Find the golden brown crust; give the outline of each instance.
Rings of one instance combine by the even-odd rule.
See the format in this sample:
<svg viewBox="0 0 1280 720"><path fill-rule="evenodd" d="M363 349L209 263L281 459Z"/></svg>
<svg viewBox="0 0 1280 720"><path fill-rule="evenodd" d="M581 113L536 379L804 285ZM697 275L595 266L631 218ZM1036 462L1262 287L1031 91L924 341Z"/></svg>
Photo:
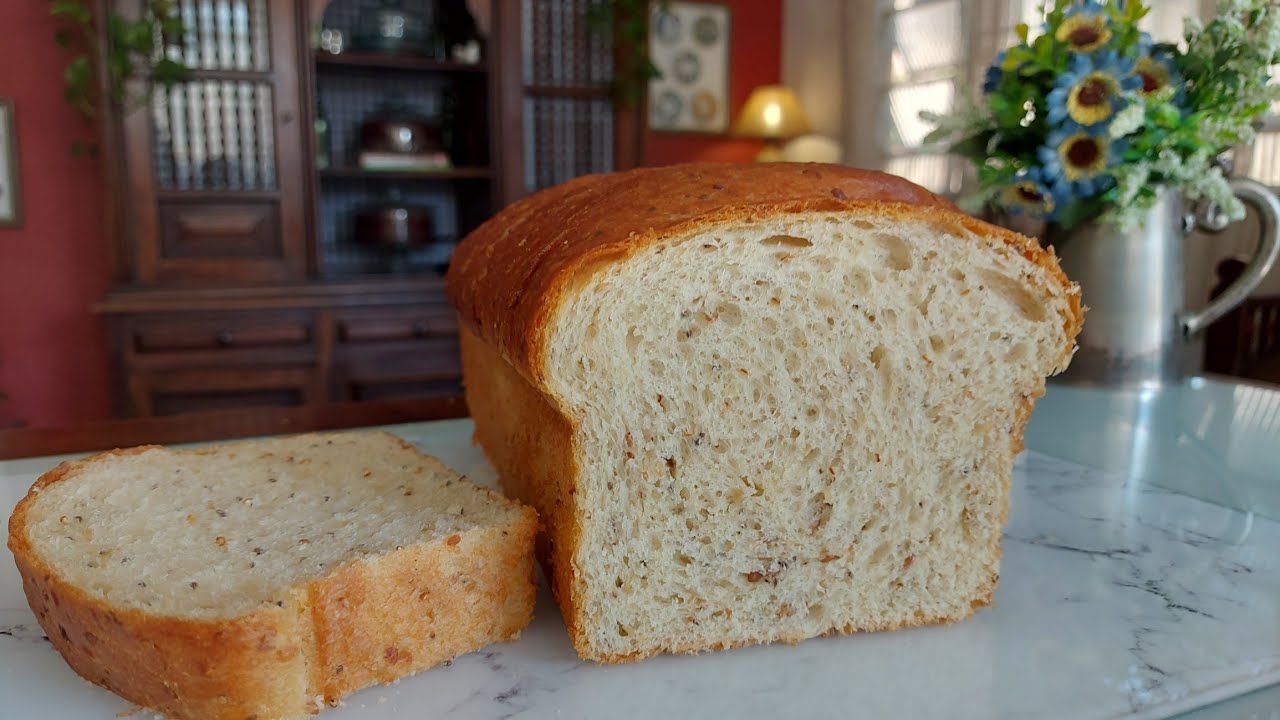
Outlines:
<svg viewBox="0 0 1280 720"><path fill-rule="evenodd" d="M984 240L1000 250L1011 249L1047 271L1065 288L1071 287L1053 255L1032 239L963 215L948 201L908 181L888 174L831 165L789 163L749 164L688 164L582 177L538 193L508 207L470 234L454 252L446 290L462 321L538 387L543 387L542 351L550 317L569 289L591 270L626 257L639 248L669 236L730 221L792 213L866 209L914 217L965 231L958 234ZM1066 334L1074 339L1081 321L1078 294L1074 294L1072 313L1063 318Z"/></svg>
<svg viewBox="0 0 1280 720"><path fill-rule="evenodd" d="M508 495L535 508L546 529L537 539L537 551L576 650L585 658L590 652L577 614L580 594L572 561L582 524L577 512L572 425L548 400L470 329L460 328L461 351L467 402L476 426L476 439L498 471L501 484Z"/></svg>
<svg viewBox="0 0 1280 720"><path fill-rule="evenodd" d="M430 668L463 652L516 637L531 619L535 592L532 547L536 530L535 515L526 508L520 522L510 528L474 530L434 544L411 546L373 561L351 563L306 588L315 634L312 685L329 702L374 683L386 683L410 673Z"/></svg>
<svg viewBox="0 0 1280 720"><path fill-rule="evenodd" d="M116 606L69 583L34 550L27 532L33 501L43 489L57 482L72 481L80 469L105 457L136 454L156 446L111 451L61 465L40 477L10 517L8 538L29 604L53 645L77 674L136 703L175 718L228 719L291 717L318 712L317 697L329 702L370 684L388 681L432 666L495 641L511 639L531 620L535 593L532 547L537 527L536 513L524 506L509 527L476 529L427 544L410 546L378 558L348 562L325 577L293 589L282 606L266 606L236 618L207 620L160 616Z"/></svg>

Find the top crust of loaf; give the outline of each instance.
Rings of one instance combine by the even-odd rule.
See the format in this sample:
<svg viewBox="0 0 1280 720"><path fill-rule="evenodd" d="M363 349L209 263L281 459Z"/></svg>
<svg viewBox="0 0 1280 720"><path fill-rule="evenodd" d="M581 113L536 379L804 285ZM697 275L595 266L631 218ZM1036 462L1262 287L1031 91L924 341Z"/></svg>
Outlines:
<svg viewBox="0 0 1280 720"><path fill-rule="evenodd" d="M627 257L641 247L671 235L695 231L721 223L796 213L867 209L963 229L958 235L981 238L995 251L1015 251L1046 270L1070 295L1071 313L1063 318L1065 335L1064 364L1083 319L1079 296L1059 267L1056 258L1033 239L964 215L946 200L900 177L833 165L792 163L746 164L707 164L679 165L581 177L512 204L470 234L455 251L447 280L447 292L462 321L537 387L546 388L544 353L550 316L570 289L587 278L592 270Z"/></svg>

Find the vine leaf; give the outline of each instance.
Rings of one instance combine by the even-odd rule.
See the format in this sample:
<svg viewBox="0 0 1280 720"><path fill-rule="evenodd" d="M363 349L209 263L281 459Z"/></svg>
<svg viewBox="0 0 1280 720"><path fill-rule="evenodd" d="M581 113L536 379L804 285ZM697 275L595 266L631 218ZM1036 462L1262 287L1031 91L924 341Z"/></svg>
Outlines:
<svg viewBox="0 0 1280 720"><path fill-rule="evenodd" d="M586 15L587 25L591 33L612 38L615 43L623 45L628 51L619 55L610 89L615 106L626 108L636 108L644 100L649 81L661 77L661 73L649 56L647 40L650 3L646 0L602 0L590 7ZM670 0L659 0L653 5L662 10L667 10Z"/></svg>
<svg viewBox="0 0 1280 720"><path fill-rule="evenodd" d="M69 59L64 74L64 97L67 103L87 118L92 119L105 108L125 113L146 103L157 86L168 88L187 79L190 71L184 64L157 53L156 49L166 44L179 44L169 38L181 38L182 23L173 0L143 0L141 13L135 18L130 18L110 9L102 19L95 18L88 0L50 0L49 14L60 23L54 34L55 43L69 52ZM72 155L97 152L92 145L78 139L72 145ZM144 90L131 96L130 84L139 81ZM100 72L105 79L105 87L97 86L98 62L102 63Z"/></svg>

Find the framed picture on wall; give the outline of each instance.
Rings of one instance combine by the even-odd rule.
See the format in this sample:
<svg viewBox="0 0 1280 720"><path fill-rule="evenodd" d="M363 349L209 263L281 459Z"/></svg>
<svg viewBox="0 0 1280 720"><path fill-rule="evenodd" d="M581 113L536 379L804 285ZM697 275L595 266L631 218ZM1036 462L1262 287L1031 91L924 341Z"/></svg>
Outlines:
<svg viewBox="0 0 1280 720"><path fill-rule="evenodd" d="M19 184L15 113L12 99L0 97L0 228L11 228L21 225L21 200L19 190Z"/></svg>
<svg viewBox="0 0 1280 720"><path fill-rule="evenodd" d="M662 75L649 83L649 128L656 131L722 133L728 129L729 58L731 13L728 7L716 3L672 1L664 7L656 3L651 11L649 43L651 60Z"/></svg>

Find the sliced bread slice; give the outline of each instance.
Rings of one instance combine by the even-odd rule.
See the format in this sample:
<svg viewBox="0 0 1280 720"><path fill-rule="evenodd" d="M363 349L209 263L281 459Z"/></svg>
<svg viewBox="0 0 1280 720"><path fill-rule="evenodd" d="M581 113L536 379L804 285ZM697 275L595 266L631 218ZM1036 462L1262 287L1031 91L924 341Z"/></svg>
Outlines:
<svg viewBox="0 0 1280 720"><path fill-rule="evenodd" d="M44 475L17 506L10 520L9 539L30 605L53 644L77 673L133 702L177 718L271 718L304 715L366 685L392 681L496 641L513 639L530 620L535 594L532 560L535 512L473 484L395 436L378 432L296 436L182 451L151 447L114 451L63 464Z"/></svg>

